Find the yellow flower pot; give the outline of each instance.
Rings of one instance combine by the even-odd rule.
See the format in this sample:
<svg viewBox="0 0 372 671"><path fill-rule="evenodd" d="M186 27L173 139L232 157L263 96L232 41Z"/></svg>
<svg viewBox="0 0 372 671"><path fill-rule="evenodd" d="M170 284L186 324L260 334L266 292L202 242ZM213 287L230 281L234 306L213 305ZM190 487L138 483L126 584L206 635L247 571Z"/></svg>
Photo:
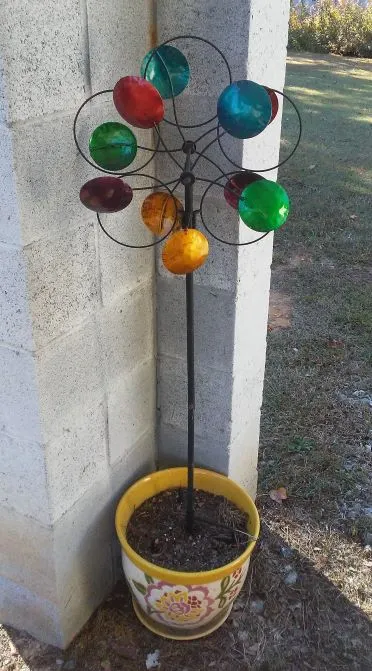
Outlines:
<svg viewBox="0 0 372 671"><path fill-rule="evenodd" d="M248 570L249 559L255 545L255 540L251 541L243 553L232 562L213 570L197 572L181 572L164 568L148 561L135 552L128 542L126 536L126 529L131 515L144 501L161 492L172 488L187 487L187 467L180 467L155 472L141 479L128 489L119 502L116 513L116 529L122 548L122 557L125 576L132 593L134 610L140 621L153 632L166 638L186 640L199 638L213 632L226 620L234 602L242 587ZM258 537L260 525L258 513L254 503L245 490L223 475L203 469L195 469L195 487L214 494L224 496L248 514L247 532L254 538Z"/></svg>

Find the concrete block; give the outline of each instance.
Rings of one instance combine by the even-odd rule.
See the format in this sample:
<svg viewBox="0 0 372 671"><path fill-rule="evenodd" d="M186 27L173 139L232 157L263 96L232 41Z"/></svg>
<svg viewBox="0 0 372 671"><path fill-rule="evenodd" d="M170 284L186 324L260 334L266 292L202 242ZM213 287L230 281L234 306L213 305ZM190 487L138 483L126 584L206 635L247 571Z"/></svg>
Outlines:
<svg viewBox="0 0 372 671"><path fill-rule="evenodd" d="M14 583L9 575L0 578L0 615L1 621L26 630L42 640L64 648L80 630L92 613L112 588L112 542L114 535L114 503L107 478L95 485L68 510L54 526L53 533L50 527L40 532L36 524L25 518L23 523L13 517L6 528L1 517L2 529L7 528L0 541L4 541L6 556L3 564L7 573L14 574ZM24 576L25 586L18 581ZM10 565L14 559L14 568Z"/></svg>
<svg viewBox="0 0 372 671"><path fill-rule="evenodd" d="M202 127L187 128L183 128L183 132L187 140L191 140L197 144L197 150L200 151L199 147L203 146L208 143L213 137L212 129L217 127L217 96L210 91L204 95L200 95L190 86L175 99L177 116L180 126L191 126L203 123ZM182 153L183 139L176 126L165 123L160 124L160 130L163 140L173 149L179 148L180 152L175 154L175 158L182 164L183 155ZM171 99L164 100L165 114L165 118L174 122L174 113ZM205 139L197 142L198 138L208 131L210 131L210 135L206 135ZM181 43L177 46L177 41L173 45L182 50ZM226 79L223 84L228 84ZM173 161L170 161L170 165L173 165ZM193 156L194 161L197 156Z"/></svg>
<svg viewBox="0 0 372 671"><path fill-rule="evenodd" d="M195 375L196 398L195 403L195 431L197 435L213 438L220 442L226 441L227 445L230 436L232 379L231 374L200 365L196 368ZM160 356L158 363L158 398L157 402L158 410L161 414L162 422L186 430L187 426L187 374L185 361L167 356Z"/></svg>
<svg viewBox="0 0 372 671"><path fill-rule="evenodd" d="M34 120L33 124L16 123L13 128L14 166L20 217L22 222L22 242L27 245L42 238L60 237L61 233L69 231L74 233L77 224L82 223L87 224L95 221L95 215L82 206L79 199L80 188L90 177L93 170L78 154L74 144L72 134L73 114L65 116ZM89 123L84 116L83 123L79 125L79 135L88 128Z"/></svg>
<svg viewBox="0 0 372 671"><path fill-rule="evenodd" d="M196 284L194 292L194 301L195 357L197 365L210 366L218 370L230 371L232 366L235 316L235 297L233 293L202 286ZM169 273L169 279L159 278L157 284L157 311L158 349L159 353L173 357L185 358L186 353L185 283L184 279L172 278Z"/></svg>
<svg viewBox="0 0 372 671"><path fill-rule="evenodd" d="M69 426L65 428L60 436L46 445L46 464L50 494L50 513L53 521L57 520L70 509L81 496L97 482L107 477L108 462L107 457L107 427L106 404L103 402L98 405L92 405L80 409L78 416L71 417Z"/></svg>
<svg viewBox="0 0 372 671"><path fill-rule="evenodd" d="M115 507L107 477L94 485L66 512L54 526L54 556L59 606L61 647L66 647L72 639L80 630L92 613L112 589L113 583L111 546L114 535L114 519Z"/></svg>
<svg viewBox="0 0 372 671"><path fill-rule="evenodd" d="M94 323L88 322L79 329L61 338L55 340L48 346L37 353L39 395L44 439L48 442L54 439L62 438L66 432L80 426L83 414L88 420L87 409L97 408L102 401L103 389L103 378L96 331Z"/></svg>
<svg viewBox="0 0 372 671"><path fill-rule="evenodd" d="M14 247L0 245L0 311L1 315L0 328L0 340L19 348L31 349L33 345L31 324L28 305L24 258L21 249Z"/></svg>
<svg viewBox="0 0 372 671"><path fill-rule="evenodd" d="M101 284L102 298L104 305L109 305L111 301L116 300L117 295L125 289L135 289L140 284L153 281L154 277L154 249L149 249L139 250L127 249L116 244L99 231L98 234L98 242L100 258ZM114 225L110 222L107 228L113 235L116 235L113 230L117 231L120 239L124 241L123 226L118 224ZM151 242L150 236L144 230L143 235L143 239Z"/></svg>
<svg viewBox="0 0 372 671"><path fill-rule="evenodd" d="M22 437L33 442L42 442L38 403L36 387L35 360L30 352L15 350L5 347L0 347L0 368L2 384L0 386L0 430L16 437Z"/></svg>
<svg viewBox="0 0 372 671"><path fill-rule="evenodd" d="M53 537L52 528L40 524L28 516L23 516L14 511L0 506L1 527L0 544L0 554L1 576L16 583L21 587L26 588L41 598L56 602L57 597L56 588L56 580L54 564ZM45 506L47 509L47 502L45 498Z"/></svg>
<svg viewBox="0 0 372 671"><path fill-rule="evenodd" d="M103 360L103 368L109 386L113 386L118 378L122 377L123 372L131 369L143 360L154 356L154 319L153 288L150 284L142 285L139 288L125 293L119 293L116 301L99 312L98 317L99 339Z"/></svg>
<svg viewBox="0 0 372 671"><path fill-rule="evenodd" d="M2 56L0 56L0 124L5 127L7 122L8 116L8 107L6 93L4 77L4 66Z"/></svg>
<svg viewBox="0 0 372 671"><path fill-rule="evenodd" d="M109 239L99 229L98 236L102 295L103 305L108 305L112 300L116 300L118 294L133 288L144 282L153 281L154 271L154 248L140 249L131 249L120 246ZM143 245L151 243L155 240L143 223L140 214L141 205L148 192L135 192L132 203L124 211L117 214L104 216L103 222L107 231L118 240L128 244ZM145 180L139 181L139 178L127 179L128 183L134 186L146 184Z"/></svg>
<svg viewBox="0 0 372 671"><path fill-rule="evenodd" d="M246 488L251 497L255 499L257 487L257 459L259 440L260 414L259 409L256 405L256 409L250 407L250 420L246 425L244 429L231 443L229 449L229 458L228 473L229 477L245 488Z"/></svg>
<svg viewBox="0 0 372 671"><path fill-rule="evenodd" d="M8 103L8 120L13 122L60 111L74 110L84 96L84 62L81 8L80 0L69 0L57 6L36 2L23 2L19 0L3 0L1 7L0 37Z"/></svg>
<svg viewBox="0 0 372 671"><path fill-rule="evenodd" d="M122 496L129 486L144 476L155 471L156 442L155 437L155 427L153 426L139 438L128 454L112 465L110 479L111 483L111 487L115 502L115 507ZM122 565L121 550L121 546L116 536L112 543L114 566L114 577L115 581L119 580L124 578Z"/></svg>
<svg viewBox="0 0 372 671"><path fill-rule="evenodd" d="M116 502L122 496L129 486L145 475L155 470L155 426L141 435L128 453L123 458L112 464L110 474L111 489Z"/></svg>
<svg viewBox="0 0 372 671"><path fill-rule="evenodd" d="M152 31L156 28L152 25L151 0L146 0L140 4L140 8L130 0L108 0L105 5L104 11L107 15L103 16L102 4L97 0L87 0L90 59L93 91L112 88L118 79L127 75L139 75L141 62L151 45Z"/></svg>
<svg viewBox="0 0 372 671"><path fill-rule="evenodd" d="M124 373L120 381L115 380L108 393L108 416L110 464L114 463L128 454L141 435L154 425L155 417L155 364L154 359L150 359L140 364L129 373Z"/></svg>
<svg viewBox="0 0 372 671"><path fill-rule="evenodd" d="M0 242L15 244L20 244L20 229L18 211L17 198L13 168L13 150L11 133L8 128L4 126L0 126L0 182L1 186L0 209Z"/></svg>
<svg viewBox="0 0 372 671"><path fill-rule="evenodd" d="M233 79L246 78L247 47L250 17L250 5L244 0L232 0L228 7L228 17L225 3L206 0L202 5L196 0L186 0L169 11L169 4L164 0L157 1L158 42L180 34L196 34L213 42L226 56L232 69ZM228 80L223 62L215 50L201 43L186 40L175 44L186 54L189 60L192 77L190 84L190 91L194 91L201 95L208 95L212 92L220 92L228 84Z"/></svg>
<svg viewBox="0 0 372 671"><path fill-rule="evenodd" d="M0 505L14 510L20 514L34 518L44 524L48 524L50 520L46 472L44 460L44 448L41 444L20 440L0 432Z"/></svg>
<svg viewBox="0 0 372 671"><path fill-rule="evenodd" d="M36 595L26 588L21 586L17 583L0 576L0 619L3 624L12 626L20 630L25 630L38 639L46 643L60 647L63 645L60 629L59 609L57 605Z"/></svg>
<svg viewBox="0 0 372 671"><path fill-rule="evenodd" d="M161 468L187 464L187 443L188 439L187 432L177 427L160 422L158 426L158 463ZM219 441L218 437L216 438L205 436L195 435L195 465L201 467L227 474L229 461L229 455L227 447L226 440Z"/></svg>
<svg viewBox="0 0 372 671"><path fill-rule="evenodd" d="M267 319L270 283L270 266L272 250L272 235L260 243L259 253L254 254L254 246L248 253L239 253L238 272L238 280L236 301L235 347L234 354L232 409L232 431L231 438L232 442L247 430L247 426L251 425L255 416L258 428L260 416L260 407L262 398L265 364L267 327ZM244 254L248 255L248 264L244 258ZM244 408L249 408L249 413L244 412Z"/></svg>
<svg viewBox="0 0 372 671"><path fill-rule="evenodd" d="M73 230L61 233L59 237L52 240L41 240L30 245L25 251L26 256L30 306L33 322L35 345L39 347L77 325L95 309L99 303L98 273L93 225L80 225Z"/></svg>
<svg viewBox="0 0 372 671"><path fill-rule="evenodd" d="M287 48L288 22L290 0L284 0L279 3L275 0L250 0L250 14L247 71L248 77L260 82L267 82L267 85L282 90L284 85L285 67Z"/></svg>
<svg viewBox="0 0 372 671"><path fill-rule="evenodd" d="M233 383L232 400L232 418L231 441L232 442L246 431L247 427L251 425L253 416L260 420L260 411L262 399L264 372L264 367L259 369L256 376L253 375L250 369L246 371L243 366L244 362L241 362L237 353L235 363Z"/></svg>

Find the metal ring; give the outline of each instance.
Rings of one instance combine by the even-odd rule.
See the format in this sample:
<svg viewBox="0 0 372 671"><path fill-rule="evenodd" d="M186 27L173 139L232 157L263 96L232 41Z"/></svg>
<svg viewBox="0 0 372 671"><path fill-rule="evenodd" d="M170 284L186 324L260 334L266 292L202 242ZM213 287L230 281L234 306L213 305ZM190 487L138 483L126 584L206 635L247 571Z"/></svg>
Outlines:
<svg viewBox="0 0 372 671"><path fill-rule="evenodd" d="M220 125L218 125L217 132L217 138L220 149L225 158L234 166L241 170L248 170L252 172L257 172L261 173L270 171L278 168L285 164L294 154L298 147L300 143L302 135L302 121L300 113L297 106L289 96L283 92L275 89L270 89L272 90L280 95L285 99L289 101L293 107L297 115L299 123L299 130L298 137L295 144L293 149L287 157L275 165L269 168L245 168L231 160L223 148L221 142Z"/></svg>
<svg viewBox="0 0 372 671"><path fill-rule="evenodd" d="M89 165L103 173L113 175L117 177L125 177L137 173L148 165L154 157L156 152L159 150L160 140L159 138L156 146L153 150L145 148L146 150L154 152L152 155L143 165L136 169L125 173L120 173L112 171L107 170L100 167L89 159L88 158L81 149L77 139L76 128L77 123L79 116L85 105L93 99L100 95L113 92L113 88L108 90L104 90L94 94L86 99L79 108L75 116L73 124L73 135L75 144L77 149L79 153ZM140 147L138 148L145 149Z"/></svg>
<svg viewBox="0 0 372 671"><path fill-rule="evenodd" d="M142 177L149 178L155 180L159 184L167 190L170 196L173 200L175 207L175 216L174 221L170 230L161 238L152 243L144 245L134 245L127 243L122 242L113 237L111 234L109 234L103 225L100 217L98 212L96 213L98 222L101 229L109 239L123 247L134 249L142 249L149 248L153 247L162 242L171 234L173 230L177 220L177 206L175 197L167 185L167 183L161 182L163 181L153 176L142 173L143 174L138 174L132 176L136 177Z"/></svg>

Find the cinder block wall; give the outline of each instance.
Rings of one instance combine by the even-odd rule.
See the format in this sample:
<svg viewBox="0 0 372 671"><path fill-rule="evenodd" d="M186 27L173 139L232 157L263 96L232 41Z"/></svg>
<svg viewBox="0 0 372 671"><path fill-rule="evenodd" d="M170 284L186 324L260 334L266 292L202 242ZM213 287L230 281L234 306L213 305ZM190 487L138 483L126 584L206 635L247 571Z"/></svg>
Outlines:
<svg viewBox="0 0 372 671"><path fill-rule="evenodd" d="M132 479L154 467L155 380L153 291L154 279L153 251L125 251L98 233L95 215L79 205L79 188L86 180L99 175L79 157L72 140L72 123L77 106L91 93L112 87L120 76L138 72L140 60L149 47L152 27L152 2L135 3L128 0L66 0L62 2L4 0L0 8L1 80L0 93L0 374L0 621L22 628L49 642L63 647L74 636L113 585L113 521L116 498ZM107 95L84 112L77 132L84 145L97 122L119 119ZM143 243L148 240L145 228L139 223L136 239L130 230L137 227L138 197L124 215L107 223L114 234ZM136 133L140 144L151 145L151 132Z"/></svg>

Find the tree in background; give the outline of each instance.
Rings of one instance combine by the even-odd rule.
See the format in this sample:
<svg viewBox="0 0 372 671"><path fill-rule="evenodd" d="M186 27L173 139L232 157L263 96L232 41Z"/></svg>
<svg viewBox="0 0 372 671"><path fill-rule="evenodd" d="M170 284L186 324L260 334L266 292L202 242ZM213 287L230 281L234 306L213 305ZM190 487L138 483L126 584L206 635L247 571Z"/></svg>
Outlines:
<svg viewBox="0 0 372 671"><path fill-rule="evenodd" d="M362 2L355 0L291 0L291 7L289 27L289 48L299 51L330 52L349 56L372 57L372 0L366 0Z"/></svg>

